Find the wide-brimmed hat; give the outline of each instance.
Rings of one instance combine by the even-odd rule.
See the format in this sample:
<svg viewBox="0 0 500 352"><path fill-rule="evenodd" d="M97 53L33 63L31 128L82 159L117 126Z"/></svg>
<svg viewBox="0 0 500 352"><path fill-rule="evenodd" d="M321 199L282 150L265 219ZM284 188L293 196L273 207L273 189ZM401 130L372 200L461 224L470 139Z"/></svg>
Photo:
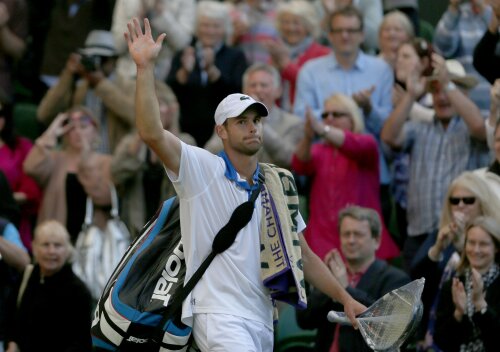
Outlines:
<svg viewBox="0 0 500 352"><path fill-rule="evenodd" d="M215 112L214 120L217 125L221 125L229 118L238 117L247 109L251 106L254 106L257 110L258 114L263 117L268 115L268 110L264 104L255 100L251 97L247 95L243 94L236 93L229 95L220 102Z"/></svg>
<svg viewBox="0 0 500 352"><path fill-rule="evenodd" d="M457 60L453 59L448 59L450 60L446 60L446 67L449 73L450 80L462 88L471 89L475 87L479 82L477 78L473 76L466 73L465 69L461 63Z"/></svg>
<svg viewBox="0 0 500 352"><path fill-rule="evenodd" d="M97 56L110 57L117 56L117 52L116 47L114 40L113 34L109 31L103 30L92 30L88 35L85 42L85 47L79 50L80 54L88 56Z"/></svg>

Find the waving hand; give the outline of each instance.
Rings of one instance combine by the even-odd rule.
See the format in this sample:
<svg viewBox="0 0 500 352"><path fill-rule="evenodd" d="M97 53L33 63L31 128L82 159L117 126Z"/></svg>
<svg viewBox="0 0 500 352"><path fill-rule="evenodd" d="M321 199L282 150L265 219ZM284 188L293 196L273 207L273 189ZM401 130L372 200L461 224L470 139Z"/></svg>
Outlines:
<svg viewBox="0 0 500 352"><path fill-rule="evenodd" d="M158 55L163 41L166 35L165 33L160 34L156 40L152 37L150 24L148 18L144 19L144 34L143 32L138 19L135 18L127 24L128 32L124 33L128 46L130 54L136 64L138 69L142 68L154 63L154 61Z"/></svg>

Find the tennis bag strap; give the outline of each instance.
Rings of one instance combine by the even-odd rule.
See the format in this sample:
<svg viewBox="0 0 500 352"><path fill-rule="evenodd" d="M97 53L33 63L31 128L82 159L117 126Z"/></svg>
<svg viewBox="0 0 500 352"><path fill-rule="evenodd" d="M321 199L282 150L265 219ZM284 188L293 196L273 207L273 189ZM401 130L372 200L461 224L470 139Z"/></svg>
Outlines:
<svg viewBox="0 0 500 352"><path fill-rule="evenodd" d="M163 332L162 328L168 321L172 317L180 316L180 311L182 308L182 304L201 278L217 254L222 253L231 246L240 230L248 224L252 217L254 208L254 204L260 192L264 178L263 174L259 172L259 178L258 187L252 191L251 195L248 201L241 203L233 212L227 224L219 230L214 239L211 252L192 276L179 293L173 300L170 312L170 314L165 314L158 325L158 330L157 343L162 341Z"/></svg>

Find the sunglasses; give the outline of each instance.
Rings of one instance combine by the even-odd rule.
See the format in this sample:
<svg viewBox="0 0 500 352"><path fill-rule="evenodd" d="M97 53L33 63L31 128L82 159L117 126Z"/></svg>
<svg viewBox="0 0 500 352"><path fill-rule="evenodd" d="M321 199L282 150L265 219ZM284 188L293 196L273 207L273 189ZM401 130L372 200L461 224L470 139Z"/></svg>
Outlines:
<svg viewBox="0 0 500 352"><path fill-rule="evenodd" d="M320 115L322 119L325 119L329 117L329 116L333 116L335 118L350 117L350 114L345 112L333 111L325 111Z"/></svg>
<svg viewBox="0 0 500 352"><path fill-rule="evenodd" d="M466 205L471 205L475 203L476 199L475 197L449 197L449 200L450 204L454 205L458 205L460 202L461 201Z"/></svg>

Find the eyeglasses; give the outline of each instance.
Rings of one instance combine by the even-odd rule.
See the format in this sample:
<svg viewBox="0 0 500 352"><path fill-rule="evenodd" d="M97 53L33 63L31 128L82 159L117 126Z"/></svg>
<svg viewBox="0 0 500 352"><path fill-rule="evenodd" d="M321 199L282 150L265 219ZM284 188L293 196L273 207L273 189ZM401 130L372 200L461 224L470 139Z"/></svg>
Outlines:
<svg viewBox="0 0 500 352"><path fill-rule="evenodd" d="M95 127L95 123L94 121L90 116L86 115L81 115L77 117L74 117L72 116L68 118L63 122L63 126L65 126L69 124L70 122L74 124L77 122L81 127L90 125L94 125Z"/></svg>
<svg viewBox="0 0 500 352"><path fill-rule="evenodd" d="M345 33L351 35L361 32L361 28L332 28L331 31L332 34L340 34Z"/></svg>
<svg viewBox="0 0 500 352"><path fill-rule="evenodd" d="M350 114L346 112L334 111L325 111L320 115L322 119L325 119L329 117L329 116L333 116L333 118L339 118L346 117L350 117Z"/></svg>
<svg viewBox="0 0 500 352"><path fill-rule="evenodd" d="M449 197L449 201L451 205L458 205L460 202L461 201L466 205L471 205L475 203L476 199L475 197Z"/></svg>

